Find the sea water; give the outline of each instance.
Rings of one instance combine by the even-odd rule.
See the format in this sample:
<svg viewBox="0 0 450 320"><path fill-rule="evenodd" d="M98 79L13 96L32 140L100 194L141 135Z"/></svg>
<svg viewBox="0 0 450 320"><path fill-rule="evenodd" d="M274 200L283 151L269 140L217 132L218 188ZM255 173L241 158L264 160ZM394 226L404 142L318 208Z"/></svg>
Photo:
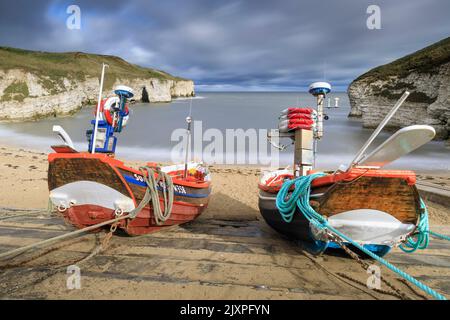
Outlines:
<svg viewBox="0 0 450 320"><path fill-rule="evenodd" d="M283 92L201 92L193 99L176 99L169 103L137 103L130 106L131 112L127 127L118 136L117 158L167 162L171 160L171 151L178 141L170 141L174 130L186 127L185 118L190 114L194 121L202 121L203 132L211 128L217 129L225 135L226 129L269 129L277 127L278 115L283 108L296 106L307 107L315 106L315 98L307 93ZM362 128L361 122L347 117L350 109L347 93L333 93L328 96L331 100L331 106L334 106L334 98L339 97L339 108L324 109L329 118L324 124L324 136L318 143L317 150L316 167L332 169L342 164L348 164L373 130ZM86 106L74 116L59 118L49 118L34 122L14 123L0 123L0 143L9 144L46 151L50 151L50 144L59 144L60 140L52 131L52 126L56 124L61 125L69 134L78 150L86 150L87 146L85 132L90 126L90 121L93 117L93 106ZM450 150L444 146L444 142L431 142L391 164L389 168L444 170L450 170ZM292 164L292 146L285 151L280 152L280 164L285 165ZM387 138L392 133L382 132L375 142L374 147ZM224 152L235 152L232 150L224 150ZM245 152L250 150L247 145ZM323 104L327 107L327 101Z"/></svg>

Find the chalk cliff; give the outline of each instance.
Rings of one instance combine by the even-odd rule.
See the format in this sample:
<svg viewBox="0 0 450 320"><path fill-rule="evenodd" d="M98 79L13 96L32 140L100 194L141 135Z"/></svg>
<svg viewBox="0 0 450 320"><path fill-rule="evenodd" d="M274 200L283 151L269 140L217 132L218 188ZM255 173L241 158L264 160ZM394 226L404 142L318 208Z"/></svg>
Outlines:
<svg viewBox="0 0 450 320"><path fill-rule="evenodd" d="M436 139L445 140L450 139L450 38L447 38L430 46L390 63L373 69L357 78L350 85L348 91L351 108L350 117L361 118L363 127L372 128L377 126L405 90L410 91L410 95L404 104L389 123L387 128L395 129L415 124L428 124L433 126L437 133Z"/></svg>
<svg viewBox="0 0 450 320"><path fill-rule="evenodd" d="M145 102L170 102L173 98L195 96L193 81L176 77L161 71L140 67L129 63L118 57L96 55L81 53L47 53L0 47L0 121L17 121L38 119L44 117L66 115L77 112L83 105L95 103L98 97L99 77L102 62L108 63L109 67L105 76L104 96L112 95L112 89L117 85L121 84L129 86L135 91L135 100Z"/></svg>

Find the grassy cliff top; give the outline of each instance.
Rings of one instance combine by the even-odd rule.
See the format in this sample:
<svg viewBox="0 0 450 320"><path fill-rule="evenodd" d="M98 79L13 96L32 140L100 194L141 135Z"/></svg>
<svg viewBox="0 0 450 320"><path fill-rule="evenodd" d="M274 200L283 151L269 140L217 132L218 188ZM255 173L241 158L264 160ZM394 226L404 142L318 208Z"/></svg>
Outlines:
<svg viewBox="0 0 450 320"><path fill-rule="evenodd" d="M109 65L105 78L105 87L111 87L116 79L155 78L163 80L184 80L162 71L143 67L129 63L121 58L114 56L106 55L90 54L79 52L53 53L48 52L34 51L5 47L0 47L0 70L20 69L34 73L39 76L48 78L54 82L58 82L65 78L72 80L83 80L87 77L99 77L101 73L101 66L103 62Z"/></svg>
<svg viewBox="0 0 450 320"><path fill-rule="evenodd" d="M433 73L441 65L450 61L450 37L449 37L413 53L405 56L390 63L375 68L367 72L355 79L355 82L361 80L385 80L391 76L396 76L403 77L412 72L427 73Z"/></svg>

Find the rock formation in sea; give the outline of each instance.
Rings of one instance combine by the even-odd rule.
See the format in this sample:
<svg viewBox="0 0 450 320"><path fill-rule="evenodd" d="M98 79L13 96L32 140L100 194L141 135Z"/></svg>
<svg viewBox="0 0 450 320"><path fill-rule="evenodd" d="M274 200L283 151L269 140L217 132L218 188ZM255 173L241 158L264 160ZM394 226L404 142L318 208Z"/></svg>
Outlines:
<svg viewBox="0 0 450 320"><path fill-rule="evenodd" d="M415 124L428 124L434 127L437 133L436 139L450 141L450 37L386 65L379 66L360 76L350 84L348 91L351 108L350 117L356 117L362 119L362 125L367 128L375 128L406 89L411 92L410 96L389 123L387 128L396 129Z"/></svg>
<svg viewBox="0 0 450 320"><path fill-rule="evenodd" d="M50 53L0 47L0 121L18 121L38 119L42 117L68 115L77 112L82 106L95 103L98 97L99 83L102 62L107 63L109 67L106 72L103 96L113 95L112 90L116 85L121 84L131 87L135 93L135 100L145 102L168 102L177 97L190 97L195 95L193 81L173 76L162 71L133 65L118 57L82 53L78 52L70 53Z"/></svg>

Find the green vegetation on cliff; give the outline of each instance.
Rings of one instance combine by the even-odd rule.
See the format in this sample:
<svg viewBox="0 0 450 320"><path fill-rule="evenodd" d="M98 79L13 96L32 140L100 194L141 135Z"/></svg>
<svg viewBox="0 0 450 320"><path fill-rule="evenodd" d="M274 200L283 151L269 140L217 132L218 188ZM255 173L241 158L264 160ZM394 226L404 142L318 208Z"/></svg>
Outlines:
<svg viewBox="0 0 450 320"><path fill-rule="evenodd" d="M375 68L358 77L355 81L363 80L386 80L391 76L406 77L410 72L427 73L434 73L439 67L439 66L450 61L450 37L449 37L413 53L405 56L392 62Z"/></svg>
<svg viewBox="0 0 450 320"><path fill-rule="evenodd" d="M450 37L449 37L413 53L405 56L390 63L374 68L355 79L350 86L356 83L365 83L370 85L373 95L383 97L388 99L395 100L399 98L405 90L412 92L407 100L410 102L424 103L431 104L436 100L436 96L431 97L417 89L415 83L405 81L405 78L412 73L421 74L427 74L432 75L438 73L441 65L450 62ZM384 85L379 85L374 82L383 81Z"/></svg>
<svg viewBox="0 0 450 320"><path fill-rule="evenodd" d="M6 47L0 47L0 70L6 71L13 69L20 69L37 75L40 79L42 85L52 93L56 93L64 87L64 77L70 81L81 81L86 79L86 77L99 77L101 70L101 64L105 63L109 65L107 75L105 78L105 88L110 89L116 79L156 78L162 80L182 80L182 78L175 77L165 72L153 69L141 67L130 63L116 56L91 54L79 52L55 53L25 50ZM19 88L22 93L25 88ZM3 99L9 99L4 96Z"/></svg>
<svg viewBox="0 0 450 320"><path fill-rule="evenodd" d="M7 101L11 100L22 101L27 97L29 96L29 92L27 84L24 82L16 81L11 84L4 90L3 95L0 99L0 101Z"/></svg>

